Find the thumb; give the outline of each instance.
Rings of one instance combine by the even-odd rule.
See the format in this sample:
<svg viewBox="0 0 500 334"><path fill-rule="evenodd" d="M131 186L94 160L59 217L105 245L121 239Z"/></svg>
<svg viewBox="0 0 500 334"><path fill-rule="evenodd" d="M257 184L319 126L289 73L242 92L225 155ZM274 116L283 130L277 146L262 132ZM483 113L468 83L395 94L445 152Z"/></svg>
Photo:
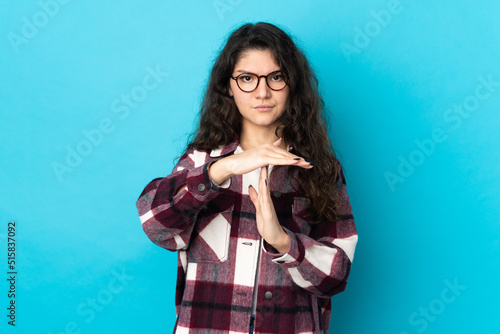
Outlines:
<svg viewBox="0 0 500 334"><path fill-rule="evenodd" d="M279 147L281 145L282 139L283 138L278 138L273 144L274 146Z"/></svg>

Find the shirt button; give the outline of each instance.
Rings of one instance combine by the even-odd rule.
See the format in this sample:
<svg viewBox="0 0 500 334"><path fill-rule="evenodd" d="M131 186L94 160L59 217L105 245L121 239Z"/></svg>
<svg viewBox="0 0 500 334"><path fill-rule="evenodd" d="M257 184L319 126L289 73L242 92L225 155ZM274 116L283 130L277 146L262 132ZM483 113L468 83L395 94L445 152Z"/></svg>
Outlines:
<svg viewBox="0 0 500 334"><path fill-rule="evenodd" d="M278 198L281 197L281 192L277 191L274 191L274 197Z"/></svg>
<svg viewBox="0 0 500 334"><path fill-rule="evenodd" d="M202 192L204 191L206 187L205 186L203 183L200 183L197 188L198 188L199 191Z"/></svg>
<svg viewBox="0 0 500 334"><path fill-rule="evenodd" d="M273 295L272 296L272 292L268 291L266 292L265 293L265 298L269 300L271 299Z"/></svg>

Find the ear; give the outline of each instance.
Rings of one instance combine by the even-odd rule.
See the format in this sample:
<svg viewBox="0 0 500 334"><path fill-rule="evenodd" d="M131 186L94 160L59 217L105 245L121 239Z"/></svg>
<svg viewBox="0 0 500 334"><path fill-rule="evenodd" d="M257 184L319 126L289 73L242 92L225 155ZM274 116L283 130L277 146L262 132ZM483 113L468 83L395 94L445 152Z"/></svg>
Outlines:
<svg viewBox="0 0 500 334"><path fill-rule="evenodd" d="M229 96L233 97L234 95L231 87L229 84L228 90Z"/></svg>

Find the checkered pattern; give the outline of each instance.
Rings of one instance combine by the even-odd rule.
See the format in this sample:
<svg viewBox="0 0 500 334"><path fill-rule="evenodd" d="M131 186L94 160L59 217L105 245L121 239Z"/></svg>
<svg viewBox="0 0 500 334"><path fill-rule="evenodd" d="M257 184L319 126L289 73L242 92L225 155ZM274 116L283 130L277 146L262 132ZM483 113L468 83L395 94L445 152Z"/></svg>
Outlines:
<svg viewBox="0 0 500 334"><path fill-rule="evenodd" d="M259 247L260 236L255 223L255 208L248 195L248 184L258 187L259 170L240 176L234 176L221 185L217 185L209 178L208 171L210 164L223 157L241 151L237 141L216 150L206 151L190 150L183 155L170 175L152 180L146 187L137 201L138 212L146 235L157 245L171 251L178 251L176 303L177 320L174 333L248 333L256 271L259 269L255 333L327 333L330 321L331 297L345 289L357 241L357 235L343 174L337 185L344 199L338 206L338 220L311 225L304 217L304 210L308 199L296 195L296 181L287 176L288 167L276 167L268 181L274 205L281 224L290 237L290 251L279 255L276 250L265 242ZM261 252L260 268L256 268L259 252ZM176 193L183 185L187 185L187 190Z"/></svg>

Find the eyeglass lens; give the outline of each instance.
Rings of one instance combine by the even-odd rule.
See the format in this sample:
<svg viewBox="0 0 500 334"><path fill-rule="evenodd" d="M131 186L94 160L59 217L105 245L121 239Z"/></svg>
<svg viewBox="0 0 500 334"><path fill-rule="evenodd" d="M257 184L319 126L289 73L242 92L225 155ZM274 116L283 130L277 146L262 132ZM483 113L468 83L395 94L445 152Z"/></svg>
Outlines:
<svg viewBox="0 0 500 334"><path fill-rule="evenodd" d="M258 76L254 74L247 73L243 73L237 77L237 83L240 89L244 91L248 92L252 91L257 88L259 81L260 81ZM266 81L268 86L273 90L279 90L283 89L286 85L286 77L284 73L278 72L273 72L266 76Z"/></svg>

